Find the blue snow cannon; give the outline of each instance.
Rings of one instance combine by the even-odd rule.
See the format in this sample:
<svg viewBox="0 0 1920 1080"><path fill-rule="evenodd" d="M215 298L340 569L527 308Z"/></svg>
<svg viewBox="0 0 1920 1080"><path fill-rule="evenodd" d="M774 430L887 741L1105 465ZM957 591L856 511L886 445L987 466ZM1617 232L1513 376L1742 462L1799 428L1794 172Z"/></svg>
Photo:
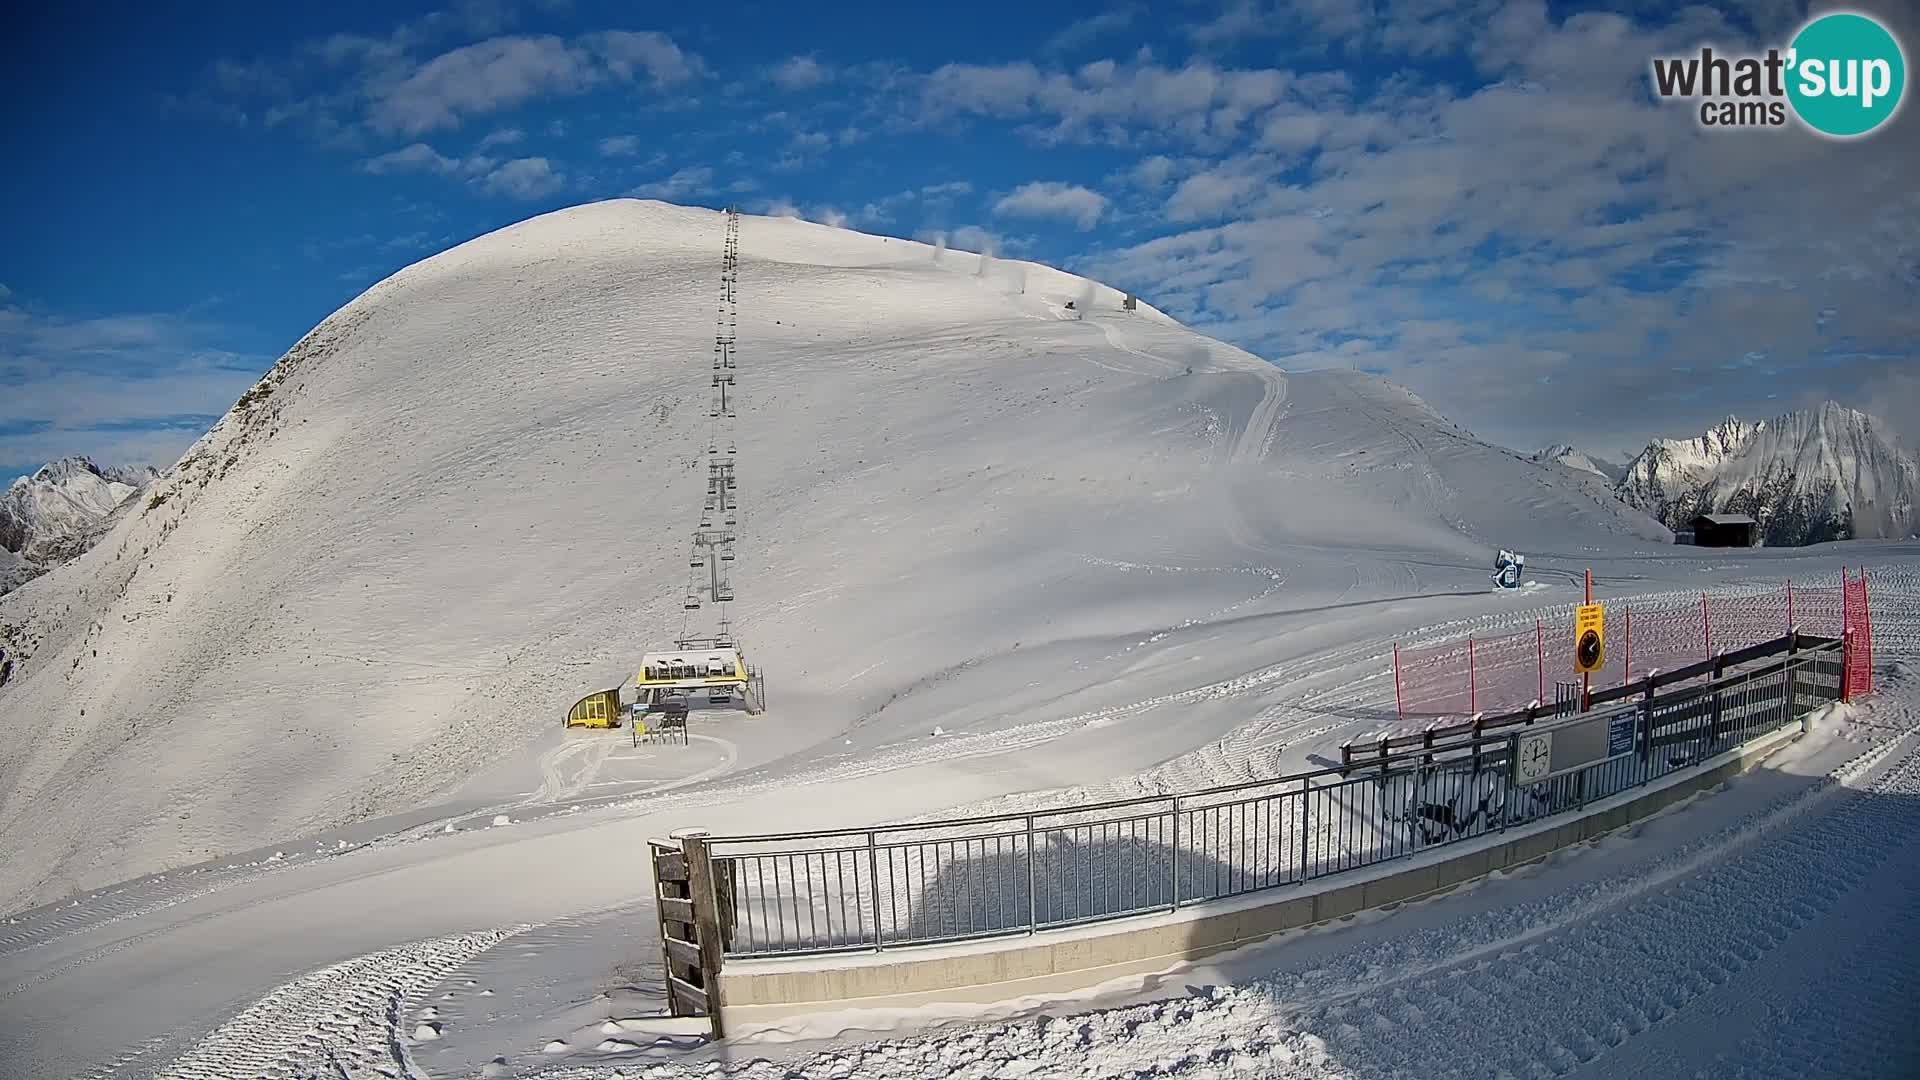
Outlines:
<svg viewBox="0 0 1920 1080"><path fill-rule="evenodd" d="M1502 549L1496 557L1492 578L1496 589L1517 590L1520 586L1522 571L1524 567L1524 556Z"/></svg>

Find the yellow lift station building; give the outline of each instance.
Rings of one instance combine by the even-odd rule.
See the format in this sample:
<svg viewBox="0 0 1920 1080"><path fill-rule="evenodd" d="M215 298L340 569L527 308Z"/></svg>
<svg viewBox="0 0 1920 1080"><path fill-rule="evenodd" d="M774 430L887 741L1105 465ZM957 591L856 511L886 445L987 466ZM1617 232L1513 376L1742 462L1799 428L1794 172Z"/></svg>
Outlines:
<svg viewBox="0 0 1920 1080"><path fill-rule="evenodd" d="M576 702L569 711L566 722L567 727L576 726L598 728L617 727L620 714L619 688L613 688L594 692Z"/></svg>

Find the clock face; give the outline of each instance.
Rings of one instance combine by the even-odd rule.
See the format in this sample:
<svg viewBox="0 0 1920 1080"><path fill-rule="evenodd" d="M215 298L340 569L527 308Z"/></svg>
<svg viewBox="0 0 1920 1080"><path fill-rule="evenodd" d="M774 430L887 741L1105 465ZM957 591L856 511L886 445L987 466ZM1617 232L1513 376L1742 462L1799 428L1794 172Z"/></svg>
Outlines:
<svg viewBox="0 0 1920 1080"><path fill-rule="evenodd" d="M1537 733L1521 737L1516 748L1514 771L1516 782L1522 784L1536 782L1545 777L1550 770L1551 752L1551 733Z"/></svg>

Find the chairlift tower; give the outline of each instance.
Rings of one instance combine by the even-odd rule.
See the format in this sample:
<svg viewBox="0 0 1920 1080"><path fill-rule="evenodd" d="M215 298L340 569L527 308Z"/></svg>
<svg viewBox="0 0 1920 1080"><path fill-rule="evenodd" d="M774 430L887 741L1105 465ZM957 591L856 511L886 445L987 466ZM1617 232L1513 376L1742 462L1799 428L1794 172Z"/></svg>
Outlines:
<svg viewBox="0 0 1920 1080"><path fill-rule="evenodd" d="M683 607L689 613L711 604L717 607L717 634L705 637L681 636L681 642L731 642L729 604L736 598L731 571L737 559L739 512L737 475L738 447L731 424L737 417L737 304L739 216L736 207L727 210L715 338L710 378L709 435L707 442L707 485L696 527L692 533L688 563L690 575Z"/></svg>

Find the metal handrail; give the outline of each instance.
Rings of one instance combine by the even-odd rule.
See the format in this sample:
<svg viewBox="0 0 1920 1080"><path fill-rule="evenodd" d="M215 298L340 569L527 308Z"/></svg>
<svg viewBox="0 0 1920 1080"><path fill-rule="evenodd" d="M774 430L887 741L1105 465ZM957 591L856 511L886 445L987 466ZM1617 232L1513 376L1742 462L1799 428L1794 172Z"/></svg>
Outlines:
<svg viewBox="0 0 1920 1080"><path fill-rule="evenodd" d="M1459 742L1426 746L1416 744L1384 756L1370 755L1346 765L1337 765L1265 779L1159 795L1141 796L1082 805L981 816L795 832L718 836L708 839L709 846L859 836L875 833L918 831L966 825L984 825L1056 814L1076 814L1239 792L1256 788L1288 784L1336 775L1346 778L1361 770L1376 770L1382 765L1446 752L1473 748L1478 744L1507 744L1512 734L1484 728L1478 736ZM1675 691L1676 695L1696 690L1702 694L1735 687L1748 680L1782 670L1804 658L1839 649L1839 643L1823 641L1818 645L1798 650L1793 659L1732 675L1710 686ZM1677 678L1677 672L1659 672L1663 682ZM1542 716L1537 727L1562 719ZM1598 714L1598 710L1576 716L1588 718Z"/></svg>
<svg viewBox="0 0 1920 1080"><path fill-rule="evenodd" d="M1021 934L1125 918L1304 883L1557 815L1698 765L1713 755L1787 726L1842 690L1830 646L1817 646L1761 668L1664 696L1649 679L1646 696L1619 708L1545 717L1528 731L1553 731L1624 715L1634 716L1634 749L1522 784L1509 774L1521 730L1491 733L1273 779L1036 811L818 832L708 838L701 851L725 886L719 903L727 956L790 956L897 948Z"/></svg>

